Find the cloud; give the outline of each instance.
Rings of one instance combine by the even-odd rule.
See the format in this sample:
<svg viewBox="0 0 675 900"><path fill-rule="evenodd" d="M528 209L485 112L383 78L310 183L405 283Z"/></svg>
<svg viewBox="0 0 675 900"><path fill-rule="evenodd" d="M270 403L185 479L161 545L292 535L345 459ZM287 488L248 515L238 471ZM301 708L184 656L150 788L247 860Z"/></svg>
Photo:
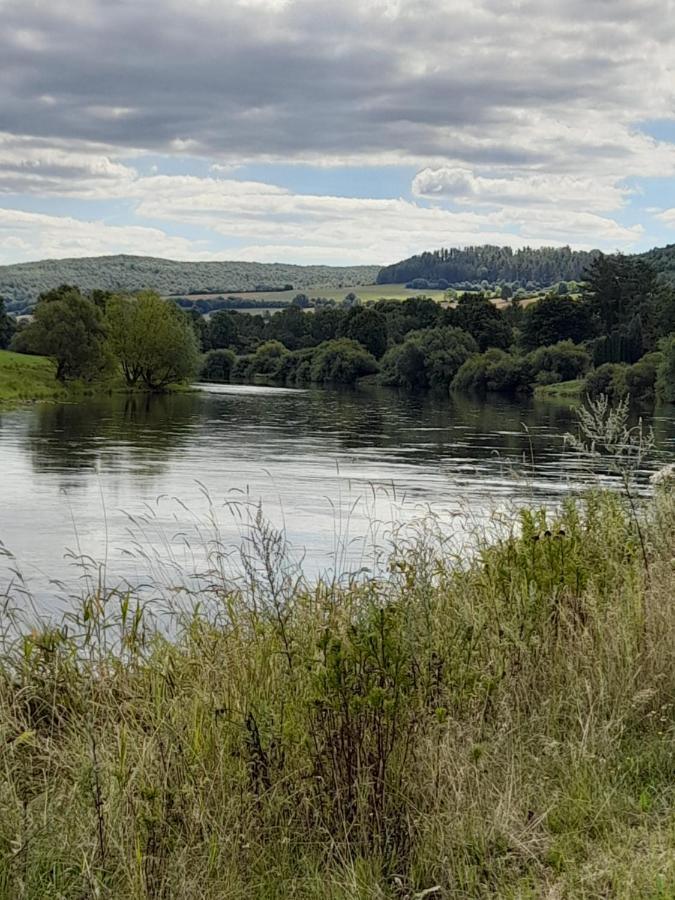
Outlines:
<svg viewBox="0 0 675 900"><path fill-rule="evenodd" d="M3 0L3 27L0 38L4 77L0 105L7 131L68 140L92 141L124 148L202 154L224 164L250 159L381 163L395 160L424 165L452 160L478 165L539 166L551 171L573 171L582 160L591 171L627 175L655 169L658 158L675 172L674 156L636 130L635 123L647 117L672 116L675 93L671 0L519 0L339 0L246 0L205 0L187 5L174 0L110 3L105 0L52 0L48 3Z"/></svg>
<svg viewBox="0 0 675 900"><path fill-rule="evenodd" d="M136 181L136 214L150 220L165 220L208 229L230 240L251 241L260 257L312 262L322 258L343 261L387 261L432 247L486 243L509 245L567 243L580 247L600 246L611 250L632 245L642 234L641 226L625 227L611 219L594 213L558 208L534 209L523 204L494 209L452 211L423 205L403 199L369 199L295 193L275 185L249 181L160 175ZM241 258L250 258L247 248L237 251Z"/></svg>
<svg viewBox="0 0 675 900"><path fill-rule="evenodd" d="M0 132L0 193L50 195L64 196L69 194L80 197L108 196L126 192L137 173L131 168L111 158L114 150L81 142L74 146L62 141L51 141Z"/></svg>
<svg viewBox="0 0 675 900"><path fill-rule="evenodd" d="M159 229L139 226L122 226L110 225L100 221L86 221L64 216L53 216L0 208L0 265L43 258L81 257L121 253L188 259L213 259L222 257L195 245L192 241L168 235Z"/></svg>
<svg viewBox="0 0 675 900"><path fill-rule="evenodd" d="M59 217L42 217L32 238L24 219L3 220L5 256L82 255L77 247L201 258L219 245L243 258L385 262L432 246L488 242L514 245L562 243L628 249L644 238L642 226L620 224L614 216L630 203L637 178L675 176L675 145L641 131L642 122L675 116L675 24L671 0L349 0L198 0L188 5L175 0L33 0L0 0L3 78L0 83L0 194L81 200L82 218L67 219L67 233L58 234ZM235 178L238 166L275 163L317 166L415 166L411 200L352 198L289 191L278 185ZM126 226L88 220L86 201L122 201L134 223ZM210 177L153 173L142 162L177 157ZM166 233L163 222L186 234L202 228L209 246ZM671 225L667 210L659 220Z"/></svg>
<svg viewBox="0 0 675 900"><path fill-rule="evenodd" d="M654 216L665 224L670 227L675 227L675 208L670 208L656 213Z"/></svg>
<svg viewBox="0 0 675 900"><path fill-rule="evenodd" d="M620 209L630 195L629 189L621 186L614 179L581 177L572 175L502 174L497 177L481 176L466 168L446 166L434 169L426 168L419 172L413 180L412 191L415 196L431 199L447 198L461 204L484 205L531 205L538 206L555 205L604 211Z"/></svg>

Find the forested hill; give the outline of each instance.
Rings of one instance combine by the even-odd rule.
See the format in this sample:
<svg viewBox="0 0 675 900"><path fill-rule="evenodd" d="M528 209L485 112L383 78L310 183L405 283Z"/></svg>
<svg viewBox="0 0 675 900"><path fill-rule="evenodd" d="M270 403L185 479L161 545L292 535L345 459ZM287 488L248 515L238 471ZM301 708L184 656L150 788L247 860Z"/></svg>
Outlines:
<svg viewBox="0 0 675 900"><path fill-rule="evenodd" d="M525 248L517 250L507 247L486 245L458 249L454 248L422 253L381 269L376 279L379 284L408 282L421 278L434 282L445 281L449 284L487 281L492 284L500 282L521 282L524 287L529 281L538 286L548 286L561 281L581 281L584 271L599 251L573 251L568 247Z"/></svg>
<svg viewBox="0 0 675 900"><path fill-rule="evenodd" d="M312 287L348 287L374 283L379 266L334 267L330 266L306 266L244 262L187 262L140 256L118 255L96 257L52 260L0 266L0 297L5 297L11 310L18 311L33 304L40 293L63 284L73 284L85 291L96 289L129 292L151 287L163 294L216 293L233 293L266 289L277 290L287 287L294 290L302 290Z"/></svg>

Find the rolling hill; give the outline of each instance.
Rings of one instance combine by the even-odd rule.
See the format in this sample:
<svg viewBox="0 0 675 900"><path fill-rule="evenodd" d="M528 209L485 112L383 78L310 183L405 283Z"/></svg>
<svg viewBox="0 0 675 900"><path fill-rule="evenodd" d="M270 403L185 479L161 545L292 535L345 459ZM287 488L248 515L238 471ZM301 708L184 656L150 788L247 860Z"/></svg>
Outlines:
<svg viewBox="0 0 675 900"><path fill-rule="evenodd" d="M5 298L11 311L19 313L33 305L41 292L65 284L74 284L86 291L95 289L131 292L151 287L163 294L220 293L224 294L278 288L291 285L293 291L301 291L309 287L346 288L375 282L379 266L334 267L330 266L306 266L244 262L185 262L141 256L119 255L110 256L49 260L0 266L0 296Z"/></svg>

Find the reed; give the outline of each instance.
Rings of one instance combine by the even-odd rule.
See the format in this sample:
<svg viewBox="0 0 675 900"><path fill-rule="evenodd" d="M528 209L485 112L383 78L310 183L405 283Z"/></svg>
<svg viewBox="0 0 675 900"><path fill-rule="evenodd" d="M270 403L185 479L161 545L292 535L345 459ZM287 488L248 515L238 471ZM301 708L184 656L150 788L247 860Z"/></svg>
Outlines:
<svg viewBox="0 0 675 900"><path fill-rule="evenodd" d="M471 557L452 557L420 527L417 539L394 548L386 575L310 582L286 558L283 536L260 517L252 529L244 579L230 577L223 548L212 547L199 583L176 591L110 588L94 577L80 603L58 622L30 625L6 597L0 649L0 898L346 898L663 898L675 896L673 748L675 687L675 497L667 480L637 518L624 496L604 491L566 502L557 514L525 509L509 534L476 543Z"/></svg>

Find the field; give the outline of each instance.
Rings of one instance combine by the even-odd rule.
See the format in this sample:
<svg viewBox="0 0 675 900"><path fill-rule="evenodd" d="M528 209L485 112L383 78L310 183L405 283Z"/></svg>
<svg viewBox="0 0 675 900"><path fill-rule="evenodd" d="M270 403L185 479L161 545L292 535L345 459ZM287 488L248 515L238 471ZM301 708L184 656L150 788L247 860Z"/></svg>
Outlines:
<svg viewBox="0 0 675 900"><path fill-rule="evenodd" d="M362 284L349 288L333 288L322 286L313 286L300 291L252 292L230 292L186 295L182 294L166 295L170 298L184 297L195 302L200 299L209 300L231 296L251 300L258 300L273 304L281 304L268 309L279 309L291 303L297 293L305 293L310 299L321 298L338 301L343 300L347 294L353 292L365 303L374 302L381 299L403 300L413 297L426 296L438 302L445 300L445 292L440 290L420 289L409 289L403 283L383 285L373 284ZM537 294L522 300L520 305L527 306L547 292L542 291ZM492 301L499 307L508 306L510 302L496 298ZM241 312L260 312L261 308L238 309Z"/></svg>
<svg viewBox="0 0 675 900"><path fill-rule="evenodd" d="M373 284L361 284L351 287L339 287L313 286L300 290L272 292L235 292L220 294L204 294L190 295L188 299L194 300L203 299L213 299L218 296L233 296L275 302L290 303L297 293L304 293L310 298L323 298L336 300L343 300L348 293L353 292L365 302L373 301L383 298L401 300L423 294L437 300L442 300L445 292L438 290L414 290L406 288L404 284L381 285Z"/></svg>

